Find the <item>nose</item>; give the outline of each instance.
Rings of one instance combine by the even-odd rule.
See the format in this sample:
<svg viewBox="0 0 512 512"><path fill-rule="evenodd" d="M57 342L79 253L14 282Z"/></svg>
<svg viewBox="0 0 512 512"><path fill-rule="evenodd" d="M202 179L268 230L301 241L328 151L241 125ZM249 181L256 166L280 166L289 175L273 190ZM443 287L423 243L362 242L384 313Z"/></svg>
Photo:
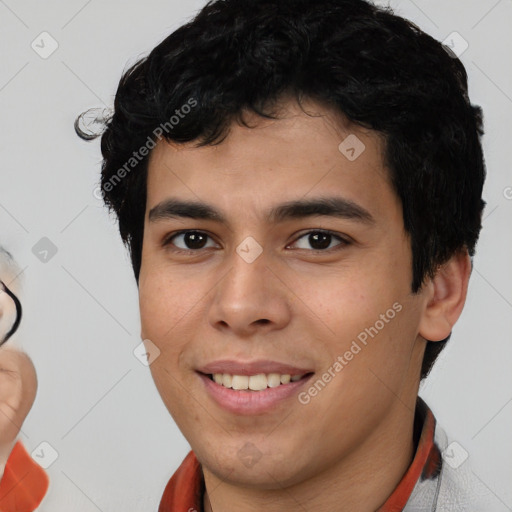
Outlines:
<svg viewBox="0 0 512 512"><path fill-rule="evenodd" d="M284 282L270 266L264 252L255 260L251 262L234 253L229 269L218 285L209 312L209 321L216 329L230 330L239 337L246 337L262 331L267 331L282 329L290 322L291 313L290 302L290 291Z"/></svg>

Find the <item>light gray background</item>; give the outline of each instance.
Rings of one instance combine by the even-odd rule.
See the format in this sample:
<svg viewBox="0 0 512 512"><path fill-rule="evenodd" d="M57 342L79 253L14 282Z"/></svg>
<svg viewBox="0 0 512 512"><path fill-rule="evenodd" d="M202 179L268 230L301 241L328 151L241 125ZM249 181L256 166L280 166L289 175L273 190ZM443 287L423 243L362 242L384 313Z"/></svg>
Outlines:
<svg viewBox="0 0 512 512"><path fill-rule="evenodd" d="M1 130L0 213L1 243L14 254L23 271L25 318L14 344L31 355L38 372L40 390L19 437L30 452L46 441L58 452L58 458L48 469L51 487L39 511L155 511L166 482L190 449L161 402L148 370L131 353L140 342L137 291L129 261L113 220L92 193L99 180L100 157L99 142L85 143L74 136L74 116L90 107L111 106L119 78L128 63L133 63L204 5L203 0L127 2L112 0L0 0L0 124ZM470 45L461 57L470 77L470 99L484 108L486 133L484 143L488 173L484 197L488 203L466 307L448 346L421 392L446 430L468 453L476 474L496 496L496 511L512 510L512 375L511 368L512 352L512 259L512 183L511 164L512 73L510 69L512 0L454 1L404 0L391 2L397 13L406 16L440 41L456 30ZM60 46L48 59L42 59L30 46L43 30L49 32ZM44 263L31 250L42 237L50 238L58 252Z"/></svg>

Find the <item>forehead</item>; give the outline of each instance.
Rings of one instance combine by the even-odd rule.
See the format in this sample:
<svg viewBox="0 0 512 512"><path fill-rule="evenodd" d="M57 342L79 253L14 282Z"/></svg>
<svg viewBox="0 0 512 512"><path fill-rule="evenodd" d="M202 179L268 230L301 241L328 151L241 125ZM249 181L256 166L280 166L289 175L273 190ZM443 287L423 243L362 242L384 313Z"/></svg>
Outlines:
<svg viewBox="0 0 512 512"><path fill-rule="evenodd" d="M161 140L152 152L148 167L148 210L171 194L192 200L217 204L225 209L250 210L255 214L278 202L337 194L354 203L364 203L378 214L379 204L397 200L389 183L388 171L384 165L383 152L384 142L380 134L349 123L326 108L312 102L305 105L306 114L298 105L290 102L281 111L277 120L265 119L253 114L247 114L244 118L248 126L232 123L226 138L220 144L199 147L194 143L179 144Z"/></svg>

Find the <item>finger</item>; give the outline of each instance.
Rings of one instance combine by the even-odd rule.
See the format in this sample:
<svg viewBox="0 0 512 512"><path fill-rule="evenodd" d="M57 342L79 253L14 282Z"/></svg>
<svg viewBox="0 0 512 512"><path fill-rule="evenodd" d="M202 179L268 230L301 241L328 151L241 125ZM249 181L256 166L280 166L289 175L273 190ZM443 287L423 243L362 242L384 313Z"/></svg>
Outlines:
<svg viewBox="0 0 512 512"><path fill-rule="evenodd" d="M20 429L34 402L37 391L37 375L32 361L27 354L13 348L4 346L0 348L0 444L11 442L18 434Z"/></svg>

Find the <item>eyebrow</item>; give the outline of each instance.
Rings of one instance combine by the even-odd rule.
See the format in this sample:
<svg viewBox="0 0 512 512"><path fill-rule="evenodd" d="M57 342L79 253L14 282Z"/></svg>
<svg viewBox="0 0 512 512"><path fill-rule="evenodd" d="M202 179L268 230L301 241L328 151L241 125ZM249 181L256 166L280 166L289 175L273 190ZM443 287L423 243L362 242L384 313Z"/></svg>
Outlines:
<svg viewBox="0 0 512 512"><path fill-rule="evenodd" d="M270 209L266 214L266 219L272 223L280 223L288 220L299 219L315 216L328 216L358 221L367 224L375 224L375 220L368 210L350 200L340 197L321 197L307 200L294 200L280 204ZM173 198L167 198L149 210L149 223L174 218L185 218L207 220L228 224L227 220L220 210L206 203L197 201L185 201Z"/></svg>

